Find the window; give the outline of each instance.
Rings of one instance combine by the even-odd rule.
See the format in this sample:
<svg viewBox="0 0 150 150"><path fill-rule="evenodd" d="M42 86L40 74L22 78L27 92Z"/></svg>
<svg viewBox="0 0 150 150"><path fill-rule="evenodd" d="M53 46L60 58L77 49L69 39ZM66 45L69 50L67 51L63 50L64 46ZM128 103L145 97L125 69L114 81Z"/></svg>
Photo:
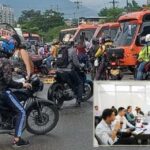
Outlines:
<svg viewBox="0 0 150 150"><path fill-rule="evenodd" d="M130 46L134 38L137 31L137 29L138 25L136 24L130 24L130 22L124 22L126 23L122 23L119 31L117 35L117 37L114 42L115 45L118 46Z"/></svg>
<svg viewBox="0 0 150 150"><path fill-rule="evenodd" d="M101 29L98 34L96 38L100 38L102 36L108 36L109 34L109 27L105 27Z"/></svg>
<svg viewBox="0 0 150 150"><path fill-rule="evenodd" d="M89 39L88 40L89 42L92 38L94 34L96 29L88 29L86 30L80 30L80 31L76 37L75 40L77 42L79 42L80 38L80 35L82 35L82 33L85 33L85 37Z"/></svg>

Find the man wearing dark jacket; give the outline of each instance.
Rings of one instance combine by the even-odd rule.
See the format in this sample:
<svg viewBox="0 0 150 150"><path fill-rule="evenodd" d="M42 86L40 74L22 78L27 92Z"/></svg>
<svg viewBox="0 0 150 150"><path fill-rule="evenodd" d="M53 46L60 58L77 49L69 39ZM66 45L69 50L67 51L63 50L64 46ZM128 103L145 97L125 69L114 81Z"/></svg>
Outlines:
<svg viewBox="0 0 150 150"><path fill-rule="evenodd" d="M18 146L26 145L30 143L29 142L22 139L21 140L22 131L25 119L26 113L23 107L20 103L18 99L16 97L12 92L10 89L10 88L19 89L24 87L25 88L31 88L31 85L28 83L19 83L12 80L12 75L13 67L9 59L8 58L13 54L15 46L14 48L12 48L10 47L9 42L5 42L3 41L1 42L0 53L0 100L2 100L3 101L18 113L18 119L16 120L16 124L14 141L13 145ZM6 45L5 49L2 45Z"/></svg>
<svg viewBox="0 0 150 150"><path fill-rule="evenodd" d="M76 106L79 107L81 104L82 99L83 87L83 83L79 75L80 69L85 65L80 64L80 62L79 62L77 54L76 49L74 46L74 42L71 42L69 47L71 48L68 48L68 61L69 63L66 68L60 69L62 68L58 68L58 70L62 70L66 72L69 75L70 79L68 79L68 82L72 82L69 84L73 86L72 87L75 92L75 93L77 96Z"/></svg>

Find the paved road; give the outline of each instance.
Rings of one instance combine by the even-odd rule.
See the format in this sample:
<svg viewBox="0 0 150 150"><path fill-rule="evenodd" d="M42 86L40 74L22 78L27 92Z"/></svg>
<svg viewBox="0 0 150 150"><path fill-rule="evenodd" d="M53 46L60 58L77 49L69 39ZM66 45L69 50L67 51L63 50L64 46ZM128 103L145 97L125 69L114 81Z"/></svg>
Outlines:
<svg viewBox="0 0 150 150"><path fill-rule="evenodd" d="M57 126L52 132L47 135L43 136L35 136L30 134L26 132L24 134L24 138L29 139L31 143L30 145L24 148L20 148L18 149L27 150L77 150L91 150L92 148L92 120L93 122L92 115L92 99L88 102L83 104L82 108L76 108L73 106L75 102L76 101L72 101L65 103L63 110L60 111L60 118L59 122ZM10 143L11 143L12 137L7 135L0 135L0 150L11 150L13 149ZM44 92L40 93L41 98L46 96L48 86L46 86Z"/></svg>

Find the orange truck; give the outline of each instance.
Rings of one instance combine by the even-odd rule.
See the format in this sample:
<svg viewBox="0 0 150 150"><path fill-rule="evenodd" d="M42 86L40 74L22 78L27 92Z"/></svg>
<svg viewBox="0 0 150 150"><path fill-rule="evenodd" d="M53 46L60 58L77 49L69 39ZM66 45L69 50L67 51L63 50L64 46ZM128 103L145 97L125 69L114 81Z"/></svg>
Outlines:
<svg viewBox="0 0 150 150"><path fill-rule="evenodd" d="M122 16L118 19L118 21L120 24L120 28L118 33L115 39L114 44L115 48L111 50L114 51L119 52L119 50L123 52L123 59L120 60L120 66L123 66L131 68L130 70L132 70L135 66L137 62L137 56L141 50L143 46L143 45L140 41L141 37L143 37L148 34L150 34L150 10L141 10L143 11L134 12L126 14Z"/></svg>
<svg viewBox="0 0 150 150"><path fill-rule="evenodd" d="M77 29L78 28L68 28L70 29L65 29L60 31L59 36L59 41L64 42L65 37L69 34L72 35L74 35L76 33Z"/></svg>
<svg viewBox="0 0 150 150"><path fill-rule="evenodd" d="M41 41L41 37L37 34L27 33L23 33L23 36L25 40L29 41L33 44L40 43Z"/></svg>
<svg viewBox="0 0 150 150"><path fill-rule="evenodd" d="M115 22L117 23L113 22L108 23L100 24L94 34L93 38L97 38L98 39L103 36L107 36L107 35L111 37L112 40L114 40L114 38L115 38L120 26L119 23Z"/></svg>
<svg viewBox="0 0 150 150"><path fill-rule="evenodd" d="M71 39L71 41L79 42L80 38L80 34L81 36L83 32L85 35L88 39L89 42L92 38L98 26L99 25L87 24L81 24L83 25L79 25L74 35Z"/></svg>

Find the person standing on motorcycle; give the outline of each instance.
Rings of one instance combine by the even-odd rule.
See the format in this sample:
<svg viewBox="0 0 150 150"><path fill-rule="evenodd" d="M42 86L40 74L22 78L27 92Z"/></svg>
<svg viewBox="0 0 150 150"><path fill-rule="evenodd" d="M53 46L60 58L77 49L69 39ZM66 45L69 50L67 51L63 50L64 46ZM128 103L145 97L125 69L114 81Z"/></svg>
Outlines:
<svg viewBox="0 0 150 150"><path fill-rule="evenodd" d="M27 74L27 80L29 80L30 76L33 74L34 70L34 66L32 61L31 58L28 53L22 46L20 37L16 34L12 35L12 37L15 43L15 51L11 59L13 60L15 68L19 70L22 70L26 72Z"/></svg>
<svg viewBox="0 0 150 150"><path fill-rule="evenodd" d="M146 34L145 41L147 45L140 51L139 55L138 60L140 63L140 64L137 69L137 75L136 79L138 80L142 80L143 78L143 73L145 66L150 60L150 48L149 44L150 40L150 34L148 34L147 36Z"/></svg>
<svg viewBox="0 0 150 150"><path fill-rule="evenodd" d="M1 41L0 54L0 90L1 100L2 100L17 113L18 117L18 118L16 121L16 125L14 139L13 145L15 146L19 146L28 145L29 143L29 142L22 139L21 137L26 115L26 113L23 107L20 103L20 102L12 92L10 89L11 88L17 89L24 88L30 88L32 87L31 84L27 83L20 83L13 81L12 77L12 73L13 67L11 62L9 59L13 54L17 45L17 44L14 38L14 45L12 42L13 38L9 42L3 41Z"/></svg>

